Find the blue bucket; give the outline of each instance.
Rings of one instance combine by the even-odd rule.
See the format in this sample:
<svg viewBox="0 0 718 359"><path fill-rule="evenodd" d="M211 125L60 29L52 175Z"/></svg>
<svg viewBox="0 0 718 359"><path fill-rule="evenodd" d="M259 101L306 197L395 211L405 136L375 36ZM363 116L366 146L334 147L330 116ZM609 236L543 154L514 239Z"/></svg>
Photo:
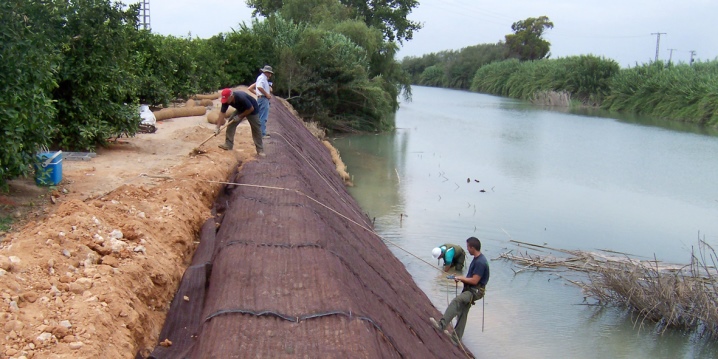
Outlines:
<svg viewBox="0 0 718 359"><path fill-rule="evenodd" d="M36 184L44 186L54 186L59 184L62 179L62 151L55 152L42 152L37 154L37 157L40 163L35 165L36 177L35 175Z"/></svg>

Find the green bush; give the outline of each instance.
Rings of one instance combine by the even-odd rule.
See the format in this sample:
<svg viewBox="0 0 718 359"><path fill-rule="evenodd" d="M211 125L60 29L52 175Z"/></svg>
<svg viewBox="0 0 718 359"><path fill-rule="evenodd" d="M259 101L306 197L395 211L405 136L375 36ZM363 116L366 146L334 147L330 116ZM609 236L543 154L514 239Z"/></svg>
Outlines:
<svg viewBox="0 0 718 359"><path fill-rule="evenodd" d="M122 3L111 3L105 0L79 0L70 2L60 2L57 11L60 20L52 29L51 39L60 47L62 56L57 75L58 86L52 93L58 112L53 129L54 143L64 149L73 150L93 150L97 144L104 144L108 138L122 134L135 135L139 122L136 105L137 93L137 77L129 51L133 48L131 41L135 29L137 6L124 10Z"/></svg>
<svg viewBox="0 0 718 359"><path fill-rule="evenodd" d="M6 188L7 180L30 173L31 169L29 165L35 161L35 155L40 147L49 145L56 111L52 103L50 92L56 85L54 77L58 61L58 54L51 41L42 30L44 26L44 20L48 19L50 9L38 1L20 0L7 0L0 3L0 60L0 117L0 149L0 188Z"/></svg>

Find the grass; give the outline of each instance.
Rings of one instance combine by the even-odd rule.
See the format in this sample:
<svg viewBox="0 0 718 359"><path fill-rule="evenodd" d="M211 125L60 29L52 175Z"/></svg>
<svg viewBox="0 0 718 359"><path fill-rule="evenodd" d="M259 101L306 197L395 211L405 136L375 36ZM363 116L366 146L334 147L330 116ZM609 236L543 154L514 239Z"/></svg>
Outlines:
<svg viewBox="0 0 718 359"><path fill-rule="evenodd" d="M11 216L0 216L0 231L5 232L9 231L11 229L11 225L13 221Z"/></svg>

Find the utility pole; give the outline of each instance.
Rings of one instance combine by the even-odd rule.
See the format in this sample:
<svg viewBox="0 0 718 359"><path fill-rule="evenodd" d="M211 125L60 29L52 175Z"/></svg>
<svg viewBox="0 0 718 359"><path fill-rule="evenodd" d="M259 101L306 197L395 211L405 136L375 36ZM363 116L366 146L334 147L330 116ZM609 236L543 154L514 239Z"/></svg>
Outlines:
<svg viewBox="0 0 718 359"><path fill-rule="evenodd" d="M141 18L140 25L141 27L146 30L151 31L150 18L150 0L140 0L140 20Z"/></svg>
<svg viewBox="0 0 718 359"><path fill-rule="evenodd" d="M667 62L671 63L672 59L672 55L673 51L677 51L677 49L671 49L673 48L667 50L669 50L669 61Z"/></svg>
<svg viewBox="0 0 718 359"><path fill-rule="evenodd" d="M695 50L691 50L690 53L690 65L691 67L694 61L694 56L696 53L696 51Z"/></svg>
<svg viewBox="0 0 718 359"><path fill-rule="evenodd" d="M662 35L665 35L667 33L662 33L658 32L656 33L651 33L651 35L657 35L657 42L656 47L655 62L659 61L658 60L659 52L660 36Z"/></svg>

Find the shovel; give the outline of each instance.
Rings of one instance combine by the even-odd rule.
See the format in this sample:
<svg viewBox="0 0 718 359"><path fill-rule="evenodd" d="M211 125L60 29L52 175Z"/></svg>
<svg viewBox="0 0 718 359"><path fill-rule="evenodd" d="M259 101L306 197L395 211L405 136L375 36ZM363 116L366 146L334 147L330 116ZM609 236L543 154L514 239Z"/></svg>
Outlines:
<svg viewBox="0 0 718 359"><path fill-rule="evenodd" d="M219 131L217 131L212 135L202 142L195 148L194 148L190 154L190 155L201 154L206 152L202 150L199 148L213 138L220 134L222 130L223 130L229 125L233 123L238 121L238 117L233 116L227 123L220 127Z"/></svg>

